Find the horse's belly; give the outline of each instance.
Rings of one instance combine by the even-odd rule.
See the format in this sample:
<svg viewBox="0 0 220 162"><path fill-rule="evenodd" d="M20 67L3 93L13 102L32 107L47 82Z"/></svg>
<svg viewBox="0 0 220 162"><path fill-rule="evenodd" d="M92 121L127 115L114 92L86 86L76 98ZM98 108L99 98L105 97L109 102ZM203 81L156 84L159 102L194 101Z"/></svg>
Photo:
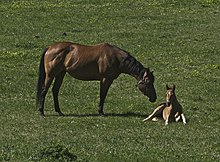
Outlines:
<svg viewBox="0 0 220 162"><path fill-rule="evenodd" d="M80 80L101 80L103 78L107 78L116 79L120 73L118 69L116 68L104 68L104 70L100 70L100 69L99 65L95 62L91 62L93 63L83 64L75 64L72 66L66 67L66 71L73 77Z"/></svg>
<svg viewBox="0 0 220 162"><path fill-rule="evenodd" d="M98 68L90 67L79 67L75 69L73 68L72 70L71 68L66 71L73 77L80 80L86 80L84 81L95 80L100 80L101 77L99 72Z"/></svg>
<svg viewBox="0 0 220 162"><path fill-rule="evenodd" d="M98 76L85 75L73 73L69 73L71 76L77 79L86 81L99 80L100 80L100 77Z"/></svg>

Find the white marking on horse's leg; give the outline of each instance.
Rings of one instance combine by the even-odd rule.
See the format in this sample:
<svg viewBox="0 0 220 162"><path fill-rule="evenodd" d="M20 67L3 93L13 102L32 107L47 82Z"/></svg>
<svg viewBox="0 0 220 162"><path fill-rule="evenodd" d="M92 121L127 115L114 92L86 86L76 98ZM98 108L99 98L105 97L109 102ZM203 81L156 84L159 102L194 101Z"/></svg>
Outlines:
<svg viewBox="0 0 220 162"><path fill-rule="evenodd" d="M159 120L157 119L159 118L155 117L151 120L154 121L155 121L155 122Z"/></svg>
<svg viewBox="0 0 220 162"><path fill-rule="evenodd" d="M175 118L175 120L177 123L180 119L180 116L179 116Z"/></svg>
<svg viewBox="0 0 220 162"><path fill-rule="evenodd" d="M168 117L165 121L165 125L168 125Z"/></svg>
<svg viewBox="0 0 220 162"><path fill-rule="evenodd" d="M182 120L183 120L183 124L186 124L186 119L184 115L185 114L181 114Z"/></svg>

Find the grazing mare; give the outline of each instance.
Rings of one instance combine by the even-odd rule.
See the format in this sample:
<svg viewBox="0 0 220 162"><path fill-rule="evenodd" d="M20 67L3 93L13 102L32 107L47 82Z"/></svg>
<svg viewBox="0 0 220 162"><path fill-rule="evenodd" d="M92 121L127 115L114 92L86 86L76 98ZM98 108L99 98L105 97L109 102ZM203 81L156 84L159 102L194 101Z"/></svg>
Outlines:
<svg viewBox="0 0 220 162"><path fill-rule="evenodd" d="M60 109L58 100L58 96L59 90L66 72L76 79L87 81L96 80L100 81L100 101L98 111L100 115L104 115L103 108L104 103L108 90L114 79L115 79L122 73L128 74L136 78L138 85L139 90L148 97L150 102L155 102L157 97L153 83L154 83L154 76L150 69L145 67L127 52L115 46L105 43L100 44L92 46L82 45L74 43L68 42L60 42L52 45L45 49L43 53L40 61L38 79L37 87L36 104L38 111L39 109L40 114L44 116L44 107L45 97L52 82L54 80L54 84L52 89L54 102L55 110L59 115L63 115Z"/></svg>

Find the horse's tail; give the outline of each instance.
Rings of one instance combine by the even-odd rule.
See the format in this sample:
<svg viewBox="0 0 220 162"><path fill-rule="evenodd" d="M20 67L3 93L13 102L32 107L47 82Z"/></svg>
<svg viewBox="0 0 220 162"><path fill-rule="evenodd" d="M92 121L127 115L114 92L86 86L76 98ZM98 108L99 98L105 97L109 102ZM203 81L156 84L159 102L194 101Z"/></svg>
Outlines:
<svg viewBox="0 0 220 162"><path fill-rule="evenodd" d="M37 87L36 100L36 106L38 109L38 105L40 100L40 96L42 92L43 87L45 80L46 74L45 72L44 59L45 54L48 49L47 47L46 50L45 48L41 57L39 68L38 77Z"/></svg>

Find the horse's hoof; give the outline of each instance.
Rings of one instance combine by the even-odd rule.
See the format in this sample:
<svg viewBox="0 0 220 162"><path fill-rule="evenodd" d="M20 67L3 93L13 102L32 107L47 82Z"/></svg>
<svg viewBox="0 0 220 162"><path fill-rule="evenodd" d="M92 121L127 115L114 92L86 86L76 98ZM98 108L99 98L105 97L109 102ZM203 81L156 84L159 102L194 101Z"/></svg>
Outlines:
<svg viewBox="0 0 220 162"><path fill-rule="evenodd" d="M58 112L59 116L64 116L66 115L61 112Z"/></svg>
<svg viewBox="0 0 220 162"><path fill-rule="evenodd" d="M99 115L104 117L105 116L104 112L99 112Z"/></svg>
<svg viewBox="0 0 220 162"><path fill-rule="evenodd" d="M45 116L44 112L41 112L39 113L41 117L45 117Z"/></svg>

